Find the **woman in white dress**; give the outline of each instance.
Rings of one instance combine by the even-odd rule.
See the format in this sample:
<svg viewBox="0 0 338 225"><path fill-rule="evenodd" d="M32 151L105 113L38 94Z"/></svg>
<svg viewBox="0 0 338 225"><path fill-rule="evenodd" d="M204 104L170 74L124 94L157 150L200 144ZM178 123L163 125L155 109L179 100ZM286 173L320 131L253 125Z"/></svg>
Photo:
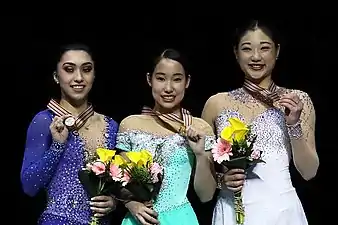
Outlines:
<svg viewBox="0 0 338 225"><path fill-rule="evenodd" d="M257 150L261 150L264 163L257 164L253 170L246 172L234 169L227 171L224 167L222 172L217 175L220 191L214 211L212 225L236 225L233 201L233 193L242 189L243 201L245 213L245 225L308 225L307 219L290 177L289 164L292 158L298 171L305 180L309 180L316 175L319 164L315 143L315 111L309 95L303 91L276 86L272 80L271 74L279 53L279 44L268 27L255 21L238 31L237 42L233 48L239 65L245 75L245 81L242 87L229 92L218 93L208 99L203 110L202 116L214 129L218 137L223 128L228 125L228 118L236 117L251 125L253 133L257 134L257 139L254 146Z"/></svg>

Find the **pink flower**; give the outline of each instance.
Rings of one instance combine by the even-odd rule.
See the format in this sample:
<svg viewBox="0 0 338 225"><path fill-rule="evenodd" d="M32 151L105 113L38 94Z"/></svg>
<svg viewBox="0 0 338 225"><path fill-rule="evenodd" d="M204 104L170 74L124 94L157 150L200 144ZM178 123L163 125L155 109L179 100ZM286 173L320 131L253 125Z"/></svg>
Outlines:
<svg viewBox="0 0 338 225"><path fill-rule="evenodd" d="M255 160L259 159L261 154L260 151L256 150L254 150L251 154L250 158L251 157L254 161Z"/></svg>
<svg viewBox="0 0 338 225"><path fill-rule="evenodd" d="M122 170L117 166L113 164L111 164L110 169L110 175L114 181L121 181L122 175Z"/></svg>
<svg viewBox="0 0 338 225"><path fill-rule="evenodd" d="M216 161L220 164L223 161L229 161L231 156L233 155L231 151L232 150L231 145L229 142L221 138L219 138L215 146L212 150L213 157L215 161Z"/></svg>
<svg viewBox="0 0 338 225"><path fill-rule="evenodd" d="M96 161L96 163L95 161L91 167L91 170L97 175L103 174L105 172L106 168L105 164L101 161Z"/></svg>
<svg viewBox="0 0 338 225"><path fill-rule="evenodd" d="M155 162L151 165L150 170L152 177L152 182L156 183L157 182L159 181L158 176L159 174L163 174L163 170L162 166L161 166L157 163Z"/></svg>
<svg viewBox="0 0 338 225"><path fill-rule="evenodd" d="M130 180L131 179L129 174L125 171L123 173L122 179L121 177L122 186L126 186L128 184Z"/></svg>

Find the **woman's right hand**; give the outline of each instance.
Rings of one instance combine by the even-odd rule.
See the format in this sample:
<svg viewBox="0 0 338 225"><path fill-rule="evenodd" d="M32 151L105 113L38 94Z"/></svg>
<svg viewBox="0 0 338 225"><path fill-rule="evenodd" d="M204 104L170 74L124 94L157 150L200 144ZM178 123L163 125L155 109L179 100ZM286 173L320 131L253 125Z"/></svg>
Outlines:
<svg viewBox="0 0 338 225"><path fill-rule="evenodd" d="M245 177L245 171L241 169L231 169L226 172L223 177L223 181L227 188L228 189L234 192L240 191L242 189L246 175Z"/></svg>
<svg viewBox="0 0 338 225"><path fill-rule="evenodd" d="M65 126L64 121L68 116L64 115L66 116L60 116L62 117L55 116L51 124L50 125L50 129L53 140L60 143L65 143L67 139L68 135L69 132L67 127Z"/></svg>
<svg viewBox="0 0 338 225"><path fill-rule="evenodd" d="M125 204L126 207L135 218L143 225L148 225L159 224L159 221L156 219L158 215L155 211L147 207L142 203L134 201L131 201Z"/></svg>

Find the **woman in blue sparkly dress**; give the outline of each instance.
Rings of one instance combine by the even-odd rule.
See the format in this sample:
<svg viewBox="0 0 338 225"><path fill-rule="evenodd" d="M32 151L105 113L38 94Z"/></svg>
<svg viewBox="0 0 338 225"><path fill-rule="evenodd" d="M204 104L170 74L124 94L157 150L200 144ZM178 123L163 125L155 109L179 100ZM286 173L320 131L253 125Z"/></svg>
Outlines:
<svg viewBox="0 0 338 225"><path fill-rule="evenodd" d="M92 216L99 217L103 224L108 224L107 214L115 208L115 202L111 196L98 196L90 199L78 178L78 172L94 154L97 147L102 147L110 149L114 149L118 127L114 120L104 115L97 113L87 99L94 81L94 64L90 50L87 46L79 44L66 46L62 49L54 76L54 80L61 87L61 97L59 101L51 100L48 104L46 109L36 114L29 126L28 130L21 175L22 186L25 193L30 196L34 196L41 190L47 190L47 205L40 218L38 224L45 225L80 225L89 224Z"/></svg>
<svg viewBox="0 0 338 225"><path fill-rule="evenodd" d="M164 168L164 179L158 196L154 202L153 207L148 208L143 203L134 201L128 202L125 205L129 212L124 219L122 225L135 225L139 224L146 225L152 224L171 225L198 225L198 221L192 207L187 198L187 193L191 175L194 177L194 188L198 196L203 203L212 199L216 187L216 183L212 172L213 164L210 153L214 139L213 131L210 126L206 122L199 118L192 117L188 111L182 108L180 104L184 96L185 90L189 86L190 78L185 67L184 58L175 50L168 49L155 61L155 65L152 73L147 75L148 84L150 85L155 103L154 108L144 108L141 115L132 115L127 117L121 122L116 147L124 152L133 151L139 151L143 149L147 149L153 154L159 144L163 144L160 150Z"/></svg>

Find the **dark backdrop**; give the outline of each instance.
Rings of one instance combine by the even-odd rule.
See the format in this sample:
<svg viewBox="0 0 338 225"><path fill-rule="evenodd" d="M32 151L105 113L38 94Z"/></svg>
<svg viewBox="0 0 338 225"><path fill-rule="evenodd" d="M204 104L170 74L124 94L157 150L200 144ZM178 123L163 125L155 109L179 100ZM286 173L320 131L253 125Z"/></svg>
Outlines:
<svg viewBox="0 0 338 225"><path fill-rule="evenodd" d="M24 149L26 130L33 116L39 111L44 109L51 96L57 93L57 89L52 79L52 73L56 64L55 54L59 45L76 41L84 42L94 49L97 73L95 84L90 97L97 111L110 116L119 122L128 115L138 113L142 105L151 103L151 94L145 78L146 73L151 67L153 58L166 48L176 48L190 58L192 81L185 100L185 105L195 116L199 116L206 100L215 93L233 89L241 86L242 76L234 59L231 43L231 34L241 20L219 16L203 17L189 17L173 19L162 19L147 17L129 17L129 21L105 18L101 19L80 19L74 16L56 20L48 17L42 17L33 19L28 17L16 18L20 22L15 26L10 27L13 38L10 42L19 39L10 54L9 66L12 70L9 78L15 86L11 101L17 107L19 102L26 105L20 110L14 108L13 112L18 113L15 128L16 148L11 147L15 154L12 180L15 184L10 188L15 191L15 201L11 200L14 205L10 209L18 223L35 224L44 204L44 198L42 194L34 198L27 197L21 190L19 177ZM333 196L329 195L330 191L335 194L332 187L334 183L333 177L324 180L324 174L329 174L334 152L338 149L328 139L335 130L327 102L333 98L334 90L328 88L336 59L328 56L336 51L330 42L337 43L333 27L334 19L320 19L313 17L290 17L271 20L280 31L283 39L280 55L274 75L275 82L281 86L300 89L308 92L313 101L317 115L317 148L321 161L321 166L316 178L307 182L302 180L291 165L292 177L308 217L310 224L321 224L325 211L328 215L332 208L326 205ZM191 190L189 196L195 207L197 213L205 224L210 224L213 202L203 205L198 202L194 194Z"/></svg>

